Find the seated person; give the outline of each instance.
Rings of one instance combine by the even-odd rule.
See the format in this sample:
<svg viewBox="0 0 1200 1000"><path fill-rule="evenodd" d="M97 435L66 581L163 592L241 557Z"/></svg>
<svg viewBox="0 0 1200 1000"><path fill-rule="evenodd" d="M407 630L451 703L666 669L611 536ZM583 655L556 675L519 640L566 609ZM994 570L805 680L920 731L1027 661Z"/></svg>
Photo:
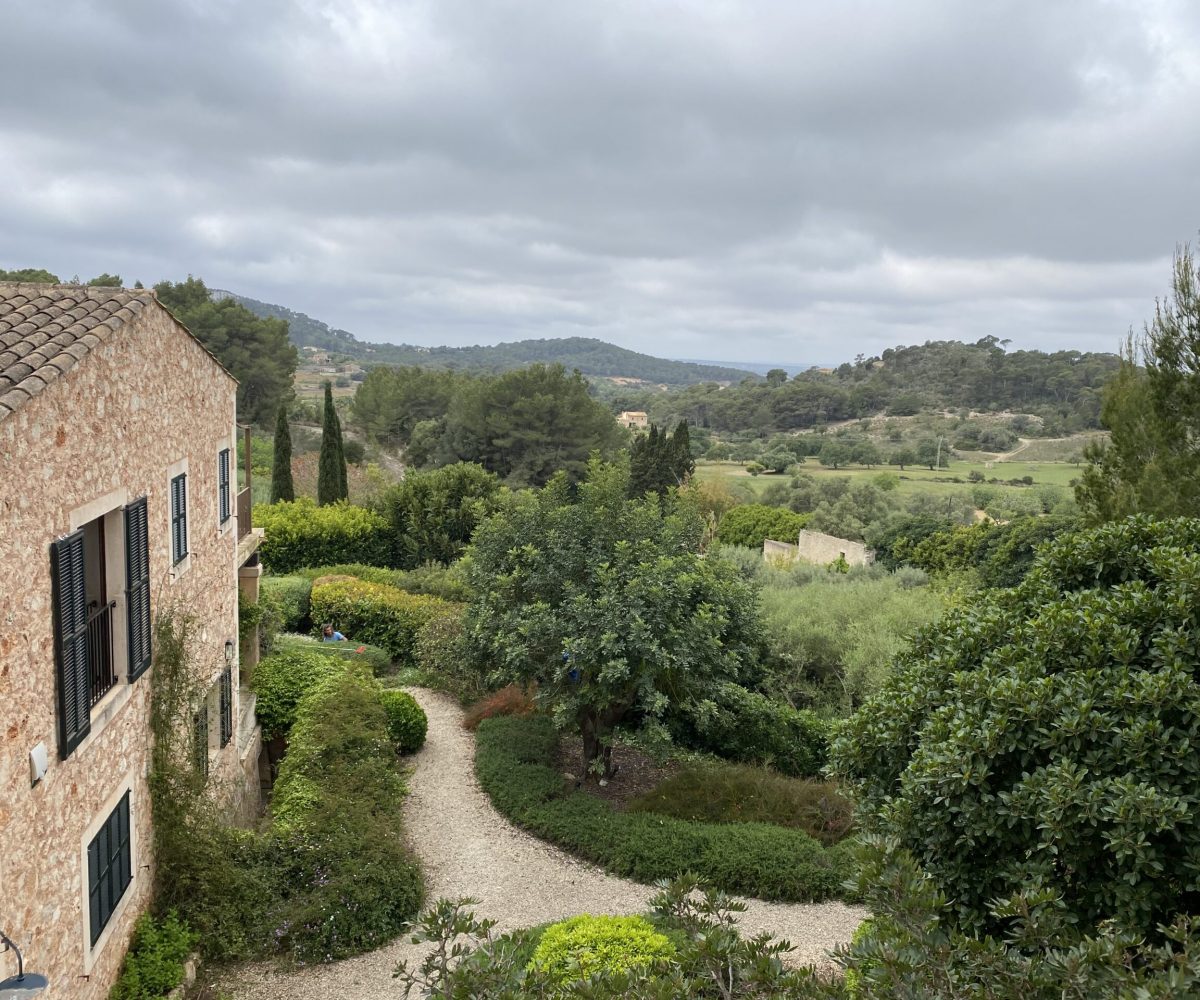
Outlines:
<svg viewBox="0 0 1200 1000"><path fill-rule="evenodd" d="M334 630L332 624L328 623L322 625L322 629L321 642L332 642L347 641L345 636L341 633Z"/></svg>

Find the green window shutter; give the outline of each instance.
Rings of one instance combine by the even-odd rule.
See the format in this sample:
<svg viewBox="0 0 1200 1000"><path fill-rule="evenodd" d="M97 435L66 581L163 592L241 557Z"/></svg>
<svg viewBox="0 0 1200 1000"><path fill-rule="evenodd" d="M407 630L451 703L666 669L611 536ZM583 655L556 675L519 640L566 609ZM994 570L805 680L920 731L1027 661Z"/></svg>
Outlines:
<svg viewBox="0 0 1200 1000"><path fill-rule="evenodd" d="M130 793L127 791L88 846L88 877L90 920L90 942L94 946L132 880L131 836L130 831Z"/></svg>
<svg viewBox="0 0 1200 1000"><path fill-rule="evenodd" d="M219 521L222 526L228 521L231 515L230 490L230 449L224 449L219 452L218 473L219 499Z"/></svg>
<svg viewBox="0 0 1200 1000"><path fill-rule="evenodd" d="M180 562L188 555L187 506L186 474L180 474L172 479L170 485L172 556L173 565Z"/></svg>
<svg viewBox="0 0 1200 1000"><path fill-rule="evenodd" d="M132 683L150 666L152 651L152 628L150 608L150 579L147 498L143 497L124 507L126 572L126 590L129 679Z"/></svg>
<svg viewBox="0 0 1200 1000"><path fill-rule="evenodd" d="M51 543L52 592L59 717L59 756L65 760L90 732L90 680L87 635L88 616L84 569L84 543L82 529Z"/></svg>
<svg viewBox="0 0 1200 1000"><path fill-rule="evenodd" d="M232 712L232 670L227 666L220 676L219 698L220 706L220 747L224 748L230 742L233 733Z"/></svg>

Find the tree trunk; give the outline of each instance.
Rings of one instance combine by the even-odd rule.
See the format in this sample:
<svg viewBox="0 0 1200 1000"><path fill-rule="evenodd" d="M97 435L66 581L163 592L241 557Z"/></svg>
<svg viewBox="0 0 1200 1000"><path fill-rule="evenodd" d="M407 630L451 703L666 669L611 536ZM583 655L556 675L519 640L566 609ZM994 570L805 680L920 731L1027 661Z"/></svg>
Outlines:
<svg viewBox="0 0 1200 1000"><path fill-rule="evenodd" d="M611 778L613 773L611 755L611 735L613 726L620 713L615 713L611 710L603 713L588 713L581 715L580 720L583 747L582 762L585 780L592 783Z"/></svg>

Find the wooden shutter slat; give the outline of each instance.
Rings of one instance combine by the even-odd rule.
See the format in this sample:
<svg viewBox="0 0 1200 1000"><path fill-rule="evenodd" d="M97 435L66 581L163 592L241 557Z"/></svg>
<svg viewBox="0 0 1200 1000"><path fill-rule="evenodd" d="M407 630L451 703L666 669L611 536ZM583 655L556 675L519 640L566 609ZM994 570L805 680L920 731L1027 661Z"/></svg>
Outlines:
<svg viewBox="0 0 1200 1000"><path fill-rule="evenodd" d="M90 677L87 644L87 605L84 568L84 538L82 530L78 530L51 544L51 562L59 715L59 755L64 760L90 733Z"/></svg>
<svg viewBox="0 0 1200 1000"><path fill-rule="evenodd" d="M147 497L142 497L125 507L126 587L129 681L134 681L150 666L152 653L152 631L150 609L148 522Z"/></svg>

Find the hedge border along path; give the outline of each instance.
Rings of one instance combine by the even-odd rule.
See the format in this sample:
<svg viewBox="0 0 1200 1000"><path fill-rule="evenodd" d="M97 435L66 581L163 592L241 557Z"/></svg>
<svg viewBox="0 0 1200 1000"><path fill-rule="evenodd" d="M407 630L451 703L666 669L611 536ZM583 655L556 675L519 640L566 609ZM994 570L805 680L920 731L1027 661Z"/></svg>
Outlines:
<svg viewBox="0 0 1200 1000"><path fill-rule="evenodd" d="M498 920L500 931L531 926L583 913L623 915L646 912L654 888L610 875L547 844L510 823L494 809L474 775L474 738L461 727L462 710L451 697L429 690L409 688L428 715L428 736L424 748L416 755L403 815L406 832L421 861L426 881L426 898L470 896L482 900L478 913ZM390 974L400 958L419 960L427 946L414 946L404 937L379 950L338 963L289 971L265 964L245 965L220 972L216 986L241 1000L395 1000L397 990ZM789 904L747 900L748 910L738 919L744 934L766 933L789 940L795 947L791 962L832 967L825 953L846 942L867 914L864 909L836 901L813 904Z"/></svg>

